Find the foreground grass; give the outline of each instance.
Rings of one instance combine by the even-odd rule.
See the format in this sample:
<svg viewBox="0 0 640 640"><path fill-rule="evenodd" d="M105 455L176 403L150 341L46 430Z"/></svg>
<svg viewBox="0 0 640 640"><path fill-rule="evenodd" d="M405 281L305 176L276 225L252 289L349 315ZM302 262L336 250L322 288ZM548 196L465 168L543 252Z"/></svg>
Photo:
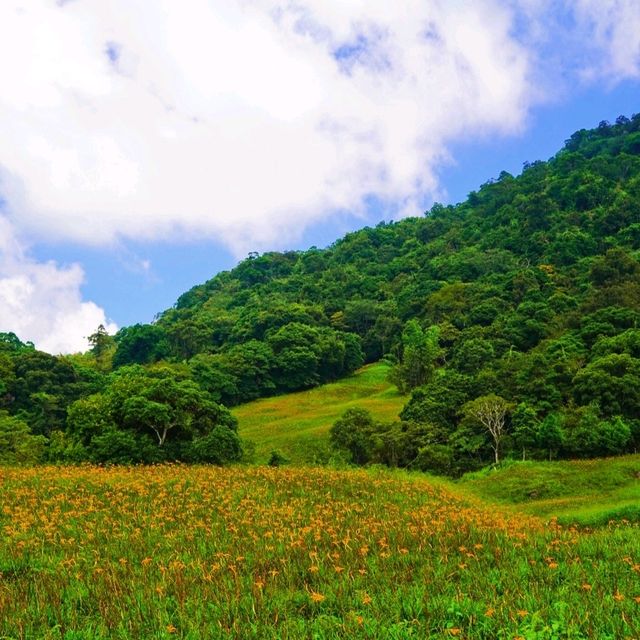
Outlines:
<svg viewBox="0 0 640 640"><path fill-rule="evenodd" d="M640 522L640 454L615 458L550 462L517 462L500 468L467 475L462 479L460 486L485 499L507 505L515 505L518 510L544 517L556 516L561 523L588 526L602 526L613 520L625 519Z"/></svg>
<svg viewBox="0 0 640 640"><path fill-rule="evenodd" d="M394 421L409 398L398 393L397 389L386 380L388 366L383 363L376 363L364 367L348 378L306 391L258 400L238 407L232 411L239 421L239 432L242 437L256 444L256 462L265 463L272 450L278 450L295 463L311 463L328 458L328 435L330 427L348 408L359 406L368 410L380 421Z"/></svg>
<svg viewBox="0 0 640 640"><path fill-rule="evenodd" d="M579 638L640 638L640 533L636 525L619 525L592 532L569 529L528 516L511 515L461 496L444 482L387 472L298 469L182 467L168 466L143 468L48 468L0 471L3 536L0 541L0 636L13 639L182 638L318 638L519 638L532 639Z"/></svg>

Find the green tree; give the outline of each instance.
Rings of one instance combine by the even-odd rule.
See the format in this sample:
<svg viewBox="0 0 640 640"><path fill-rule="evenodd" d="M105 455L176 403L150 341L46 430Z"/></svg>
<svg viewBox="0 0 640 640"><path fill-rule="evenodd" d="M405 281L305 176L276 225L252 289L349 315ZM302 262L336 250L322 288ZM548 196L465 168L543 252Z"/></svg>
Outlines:
<svg viewBox="0 0 640 640"><path fill-rule="evenodd" d="M18 465L30 465L41 462L44 458L47 439L40 435L32 435L28 426L24 421L9 415L4 411L0 411L0 463Z"/></svg>
<svg viewBox="0 0 640 640"><path fill-rule="evenodd" d="M166 358L170 353L170 346L164 329L160 325L144 324L138 324L118 330L115 336L116 350L113 356L113 364L115 368L131 364L149 364Z"/></svg>
<svg viewBox="0 0 640 640"><path fill-rule="evenodd" d="M441 350L439 346L439 330L437 326L433 326L424 331L417 320L410 320L405 326L402 336L403 351L400 363L394 366L390 373L390 380L404 393L428 383L433 379L436 369L437 361L441 354Z"/></svg>
<svg viewBox="0 0 640 640"><path fill-rule="evenodd" d="M96 366L100 371L111 371L112 363L116 347L115 339L107 331L104 325L100 324L96 331L87 338L90 346L90 351L95 358Z"/></svg>
<svg viewBox="0 0 640 640"><path fill-rule="evenodd" d="M574 378L574 394L578 404L585 405L594 402L598 404L604 416L621 416L631 419L640 418L640 359L634 358L627 353L611 354L595 359L576 374Z"/></svg>
<svg viewBox="0 0 640 640"><path fill-rule="evenodd" d="M515 409L511 418L514 443L522 450L522 461L526 460L526 452L537 446L538 440L538 434L540 426L536 411L526 403L519 403Z"/></svg>
<svg viewBox="0 0 640 640"><path fill-rule="evenodd" d="M375 423L369 411L359 407L354 407L346 411L333 425L330 430L330 443L336 449L347 452L350 456L350 461L355 464L362 465L367 463L371 460L373 453L372 435L375 428Z"/></svg>
<svg viewBox="0 0 640 640"><path fill-rule="evenodd" d="M563 426L563 421L560 415L553 413L546 416L544 420L539 425L537 437L537 446L541 449L547 451L549 461L556 456L563 445L565 437Z"/></svg>

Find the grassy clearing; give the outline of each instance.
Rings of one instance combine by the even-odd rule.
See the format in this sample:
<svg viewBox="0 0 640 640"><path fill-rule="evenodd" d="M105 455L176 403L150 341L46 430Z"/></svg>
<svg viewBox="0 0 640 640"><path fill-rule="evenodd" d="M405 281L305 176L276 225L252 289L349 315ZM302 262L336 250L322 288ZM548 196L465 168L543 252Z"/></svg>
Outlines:
<svg viewBox="0 0 640 640"><path fill-rule="evenodd" d="M615 458L553 462L516 462L495 470L487 470L465 476L460 483L461 487L485 499L507 505L515 505L518 509L543 517L557 517L561 523L594 526L606 525L610 520L626 519L640 522L640 455Z"/></svg>
<svg viewBox="0 0 640 640"><path fill-rule="evenodd" d="M359 406L369 410L377 420L395 420L408 398L398 393L397 389L386 380L388 366L382 363L376 363L364 367L348 378L307 391L258 400L238 407L233 412L239 421L240 436L255 443L257 462L266 462L271 450L279 450L294 463L310 463L328 458L328 433L332 424L350 407Z"/></svg>

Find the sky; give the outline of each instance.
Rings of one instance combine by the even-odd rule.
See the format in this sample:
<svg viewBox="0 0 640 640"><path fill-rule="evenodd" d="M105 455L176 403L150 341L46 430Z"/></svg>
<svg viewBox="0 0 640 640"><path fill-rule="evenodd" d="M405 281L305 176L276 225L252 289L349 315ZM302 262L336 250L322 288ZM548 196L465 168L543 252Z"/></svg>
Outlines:
<svg viewBox="0 0 640 640"><path fill-rule="evenodd" d="M503 170L518 174L524 162L550 158L574 131L640 111L640 3L636 0L368 0L109 0L3 0L0 4L0 296L0 331L11 331L51 354L86 350L86 339L101 323L111 331L138 322L149 322L191 287L236 264L250 252L325 247L349 230L425 212L435 202L454 203Z"/></svg>

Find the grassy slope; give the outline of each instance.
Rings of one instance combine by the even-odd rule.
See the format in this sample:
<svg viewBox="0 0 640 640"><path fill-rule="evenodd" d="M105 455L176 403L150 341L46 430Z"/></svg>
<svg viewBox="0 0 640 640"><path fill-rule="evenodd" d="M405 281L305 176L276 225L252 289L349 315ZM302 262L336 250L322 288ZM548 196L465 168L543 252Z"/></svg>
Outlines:
<svg viewBox="0 0 640 640"><path fill-rule="evenodd" d="M544 517L558 516L560 522L567 524L602 525L613 519L627 519L640 522L640 454L616 458L554 462L517 462L497 470L487 470L465 476L459 484L461 488L486 500L504 505L513 505L515 509Z"/></svg>
<svg viewBox="0 0 640 640"><path fill-rule="evenodd" d="M515 462L496 470L490 469L466 476L455 486L458 491L487 501L546 518L557 516L561 522L588 525L602 525L613 519L625 518L640 522L640 455L608 459L553 462ZM239 421L241 436L256 443L256 462L264 463L273 449L279 450L295 463L313 462L327 457L328 431L333 422L348 408L355 406L367 407L378 420L394 420L407 399L386 381L387 367L382 362L362 368L352 376L335 383L302 392L258 400L238 407L234 412Z"/></svg>
<svg viewBox="0 0 640 640"><path fill-rule="evenodd" d="M364 367L348 378L307 391L262 399L238 407L233 411L239 422L239 432L242 437L256 443L256 461L260 463L267 459L271 450L279 450L295 463L310 462L326 456L329 429L333 423L348 408L358 406L368 409L377 420L395 420L408 398L398 393L395 387L386 381L388 366L382 363L375 363Z"/></svg>

